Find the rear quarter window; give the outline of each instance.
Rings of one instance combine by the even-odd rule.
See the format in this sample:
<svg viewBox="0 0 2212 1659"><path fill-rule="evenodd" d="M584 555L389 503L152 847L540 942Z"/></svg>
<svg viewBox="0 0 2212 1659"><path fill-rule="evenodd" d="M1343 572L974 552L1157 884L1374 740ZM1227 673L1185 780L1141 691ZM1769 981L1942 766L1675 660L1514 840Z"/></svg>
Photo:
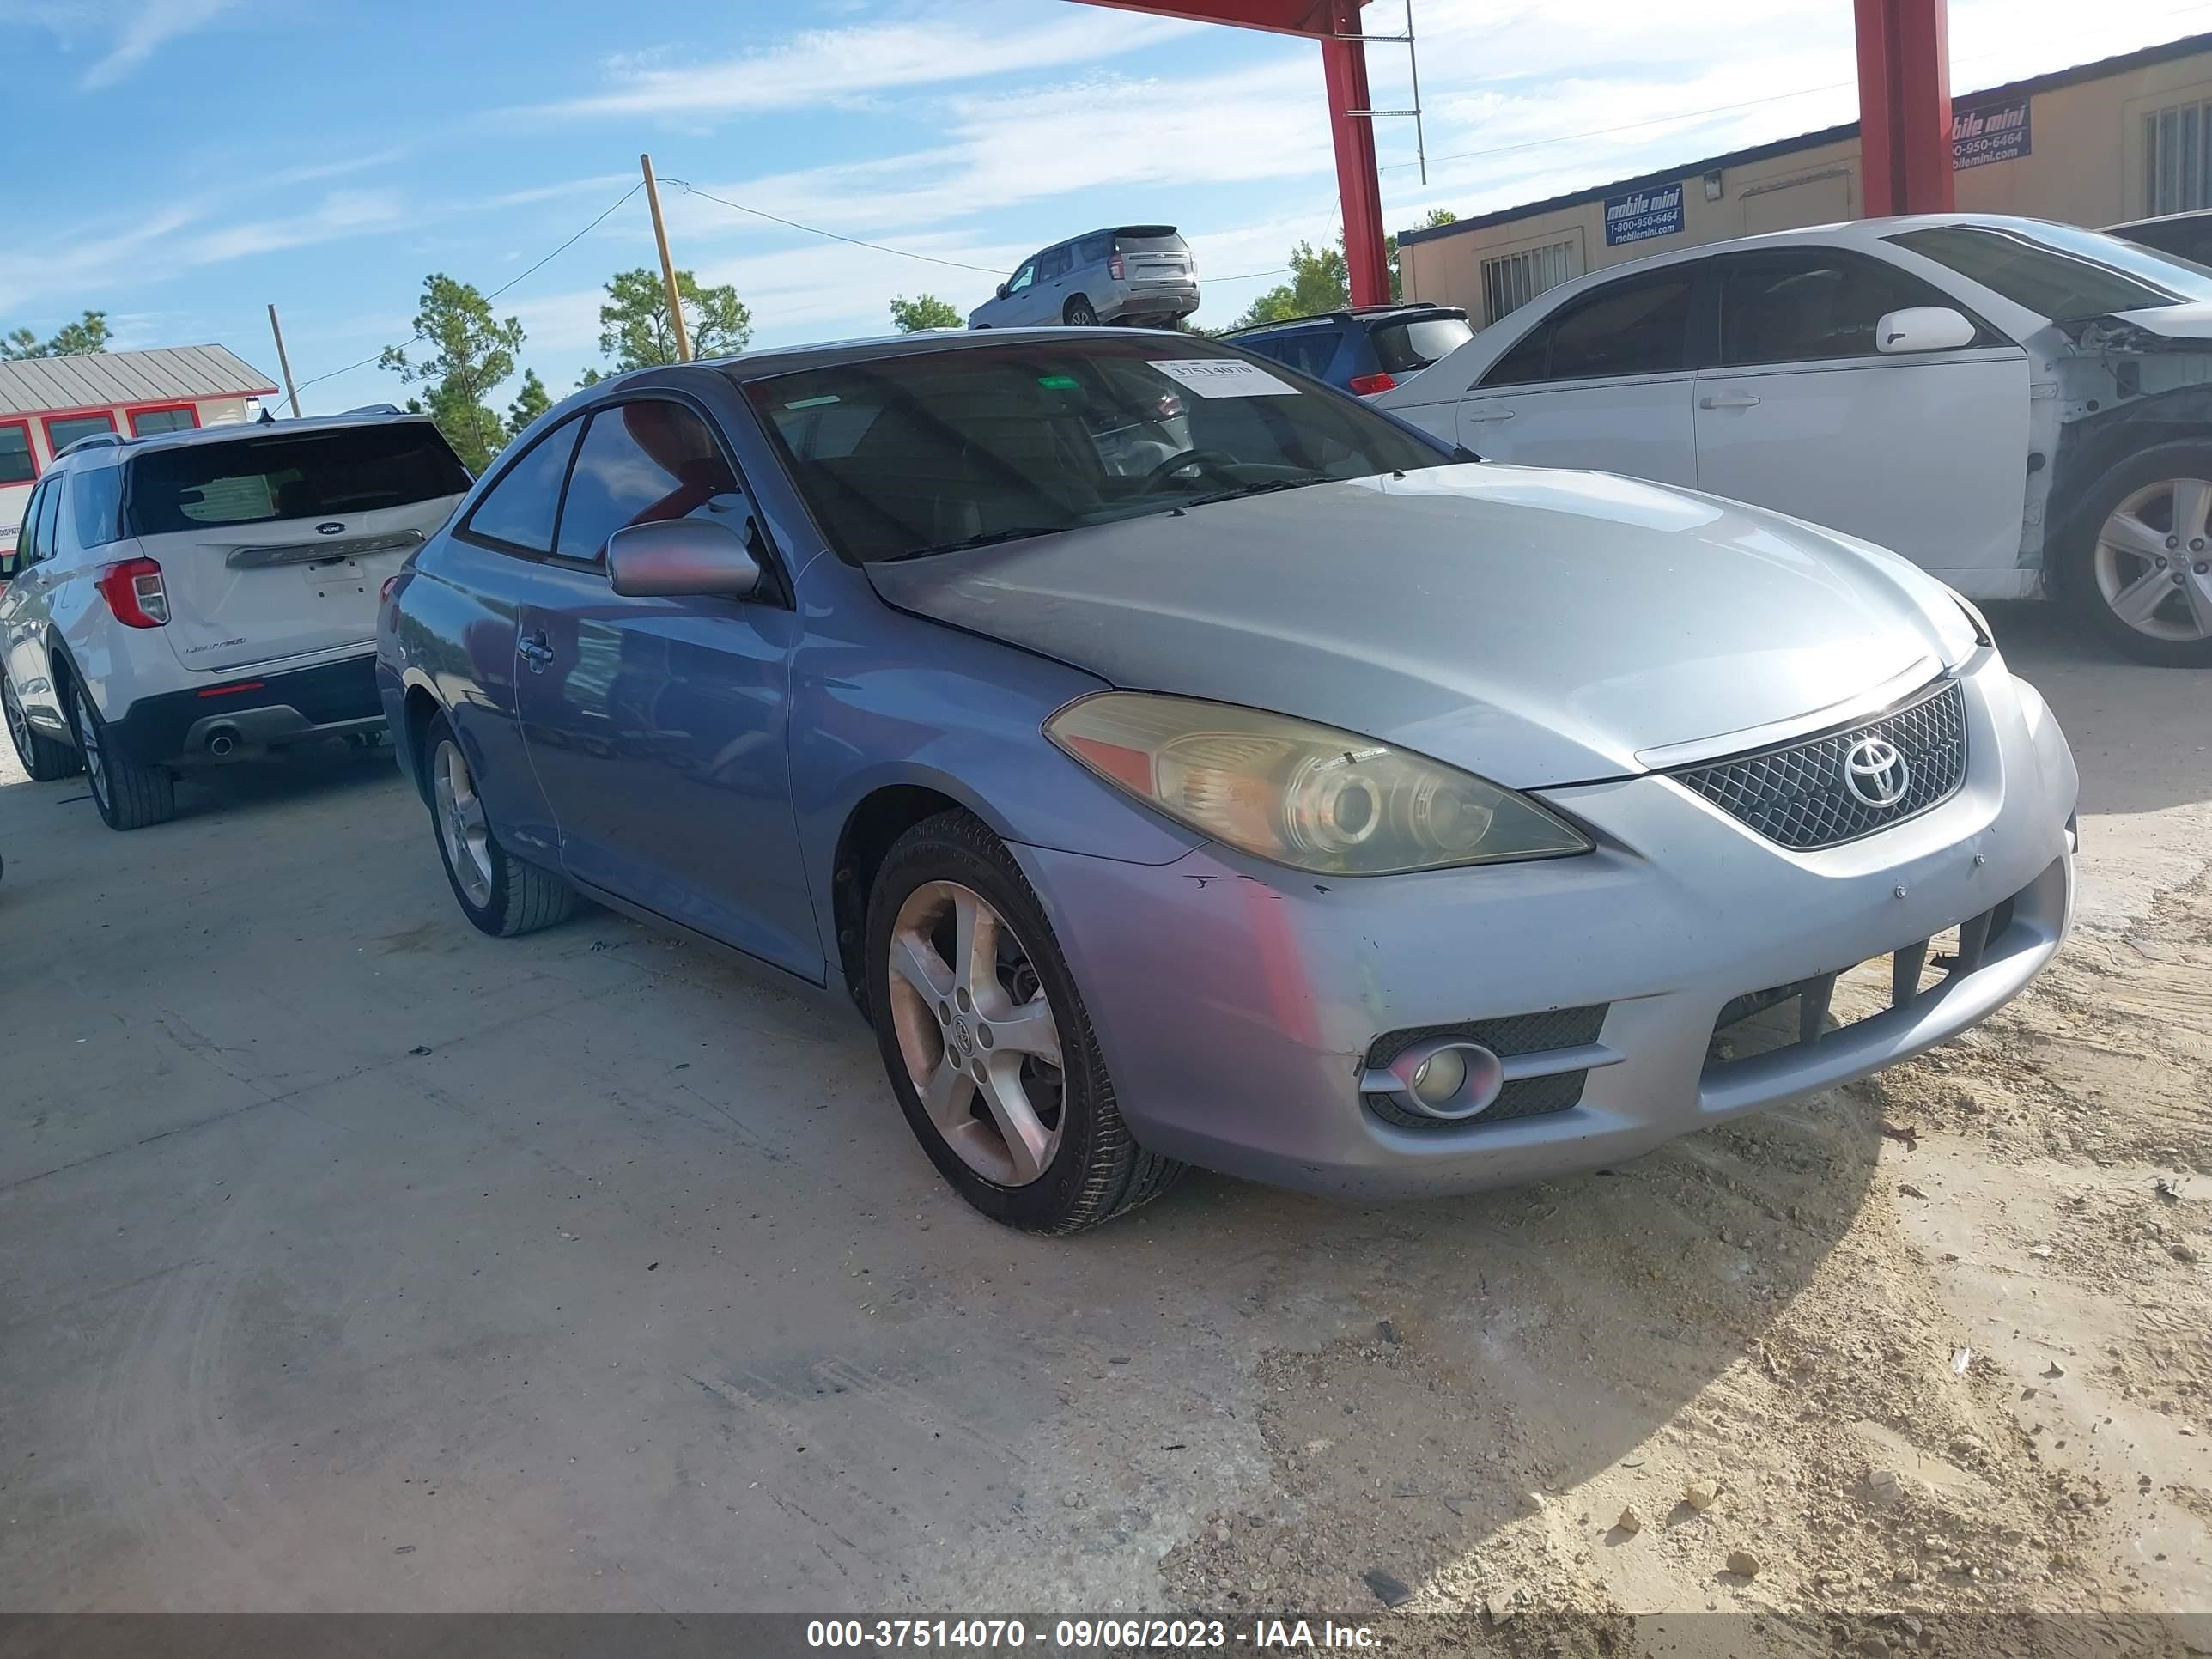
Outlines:
<svg viewBox="0 0 2212 1659"><path fill-rule="evenodd" d="M303 518L338 517L412 505L466 492L470 477L441 434L428 421L252 435L222 442L185 444L136 456L129 462L126 495L131 530L141 537L169 534L213 526L236 526Z"/></svg>
<svg viewBox="0 0 2212 1659"><path fill-rule="evenodd" d="M80 547L90 549L106 545L121 538L122 467L88 468L73 475L69 482L68 495L76 540Z"/></svg>

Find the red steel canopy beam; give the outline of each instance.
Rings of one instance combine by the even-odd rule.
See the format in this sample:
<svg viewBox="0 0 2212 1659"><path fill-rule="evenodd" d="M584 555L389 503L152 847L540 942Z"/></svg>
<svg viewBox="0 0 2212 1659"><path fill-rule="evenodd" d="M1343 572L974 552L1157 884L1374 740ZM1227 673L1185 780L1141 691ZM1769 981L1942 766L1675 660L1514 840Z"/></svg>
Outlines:
<svg viewBox="0 0 2212 1659"><path fill-rule="evenodd" d="M1862 170L1867 216L1948 211L1954 206L1948 47L1947 0L1854 0L1860 89Z"/></svg>
<svg viewBox="0 0 2212 1659"><path fill-rule="evenodd" d="M1090 0L1081 2L1154 15L1286 33L1316 40L1321 43L1343 218L1350 299L1354 305L1386 304L1390 297L1376 155L1371 119L1347 112L1371 108L1364 45L1359 41L1361 0Z"/></svg>

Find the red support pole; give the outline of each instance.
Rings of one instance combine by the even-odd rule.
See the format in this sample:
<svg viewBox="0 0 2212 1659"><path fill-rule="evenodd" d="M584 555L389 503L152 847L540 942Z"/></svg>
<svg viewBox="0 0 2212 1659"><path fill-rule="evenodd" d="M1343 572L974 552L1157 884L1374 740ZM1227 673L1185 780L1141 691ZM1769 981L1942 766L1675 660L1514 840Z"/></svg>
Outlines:
<svg viewBox="0 0 2212 1659"><path fill-rule="evenodd" d="M1348 115L1347 111L1372 108L1363 42L1337 37L1360 33L1359 0L1341 0L1335 12L1336 34L1321 41L1344 225L1346 254L1351 301L1355 306L1388 304L1390 296L1376 154L1371 118Z"/></svg>
<svg viewBox="0 0 2212 1659"><path fill-rule="evenodd" d="M1860 94L1862 172L1867 216L1952 210L1954 202L1952 156L1946 0L1855 0Z"/></svg>

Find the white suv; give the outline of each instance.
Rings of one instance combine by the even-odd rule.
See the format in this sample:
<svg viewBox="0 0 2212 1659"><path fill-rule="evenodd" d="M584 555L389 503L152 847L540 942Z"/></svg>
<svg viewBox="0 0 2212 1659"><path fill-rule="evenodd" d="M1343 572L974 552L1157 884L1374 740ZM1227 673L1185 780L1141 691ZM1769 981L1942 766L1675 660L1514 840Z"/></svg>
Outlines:
<svg viewBox="0 0 2212 1659"><path fill-rule="evenodd" d="M101 818L117 830L141 828L173 816L177 768L275 753L307 739L380 732L385 723L373 675L375 611L382 582L443 522L471 483L465 468L427 417L362 414L176 432L132 439L94 435L68 447L42 475L27 502L0 611L0 698L17 755L33 780L86 772Z"/></svg>

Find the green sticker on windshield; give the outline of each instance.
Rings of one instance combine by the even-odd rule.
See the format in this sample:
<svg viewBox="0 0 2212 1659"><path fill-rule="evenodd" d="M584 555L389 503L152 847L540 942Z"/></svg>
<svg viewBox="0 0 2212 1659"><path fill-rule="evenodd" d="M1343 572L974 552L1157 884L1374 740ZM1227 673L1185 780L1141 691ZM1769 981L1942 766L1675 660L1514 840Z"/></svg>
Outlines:
<svg viewBox="0 0 2212 1659"><path fill-rule="evenodd" d="M1059 390L1080 390L1080 383L1071 376L1056 374L1037 376L1038 384L1047 388Z"/></svg>

